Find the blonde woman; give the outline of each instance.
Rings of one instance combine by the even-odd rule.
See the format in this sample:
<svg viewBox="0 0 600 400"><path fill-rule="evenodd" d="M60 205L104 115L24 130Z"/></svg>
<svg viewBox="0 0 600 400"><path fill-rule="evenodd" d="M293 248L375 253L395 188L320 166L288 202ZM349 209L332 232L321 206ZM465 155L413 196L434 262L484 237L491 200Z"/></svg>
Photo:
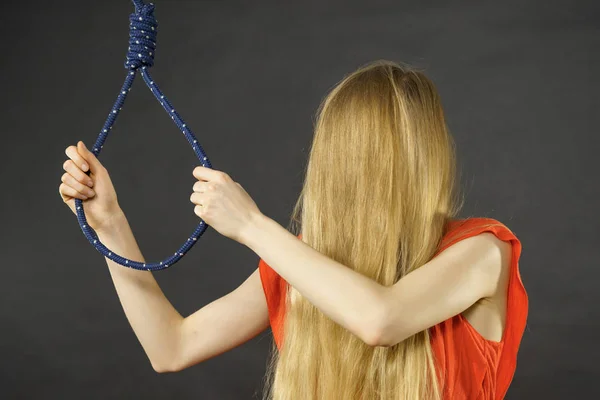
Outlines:
<svg viewBox="0 0 600 400"><path fill-rule="evenodd" d="M196 179L190 199L195 213L221 234L249 247L260 257L258 268L237 289L183 318L167 300L150 272L128 269L106 258L115 287L128 319L156 372L178 371L237 347L271 326L275 338L263 397L276 400L341 399L375 400L436 399L503 399L515 372L517 355L528 313L528 298L517 267L522 245L508 227L496 219L475 217L456 218L463 202L457 187L454 143L448 131L439 96L431 80L416 68L388 61L377 61L362 67L345 77L325 98L319 109L303 187L293 212L290 230L264 215L244 189L225 172L199 166L192 171ZM84 199L86 218L107 247L129 259L144 260L118 201L107 171L81 142L67 148L60 194L74 212L74 197Z"/></svg>

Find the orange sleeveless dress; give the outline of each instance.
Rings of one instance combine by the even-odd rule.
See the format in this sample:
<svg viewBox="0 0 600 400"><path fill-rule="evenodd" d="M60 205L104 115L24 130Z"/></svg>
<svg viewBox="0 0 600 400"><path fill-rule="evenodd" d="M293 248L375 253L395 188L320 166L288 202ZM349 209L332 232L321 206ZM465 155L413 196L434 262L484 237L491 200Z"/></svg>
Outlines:
<svg viewBox="0 0 600 400"><path fill-rule="evenodd" d="M458 314L430 328L431 344L436 360L436 367L440 378L444 380L443 398L455 400L469 399L478 400L503 399L513 378L516 367L517 355L526 324L528 312L528 297L521 278L518 264L521 251L521 243L511 230L494 218L472 218L453 220L449 223L437 254L458 241L485 232L491 232L500 239L512 243L512 253L508 289L505 327L502 340L498 342L487 340L481 336L462 314ZM285 297L288 283L261 259L258 266L264 292L267 300L270 324L277 348L281 348L283 322L285 313Z"/></svg>

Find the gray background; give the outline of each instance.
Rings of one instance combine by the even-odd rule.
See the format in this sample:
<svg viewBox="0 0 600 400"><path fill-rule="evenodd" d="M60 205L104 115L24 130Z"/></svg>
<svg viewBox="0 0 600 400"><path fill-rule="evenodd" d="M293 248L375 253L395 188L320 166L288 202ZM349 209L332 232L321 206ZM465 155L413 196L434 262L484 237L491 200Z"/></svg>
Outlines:
<svg viewBox="0 0 600 400"><path fill-rule="evenodd" d="M264 213L285 226L301 185L302 172L312 135L312 117L323 95L347 73L369 61L381 58L407 62L425 69L439 89L456 143L467 202L462 214L498 218L522 240L521 273L530 297L530 314L508 399L597 397L599 308L598 269L597 153L600 22L599 4L593 1L428 2L328 1L264 2L155 0L159 32L153 77L199 139L215 169L224 170L245 187ZM271 336L270 329L230 352L175 374L155 374L126 319L102 256L87 242L76 220L58 194L65 148L81 139L91 148L124 79L130 1L83 2L15 1L2 3L0 11L0 42L2 225L2 276L0 280L0 393L9 398L115 398L248 399L260 393ZM199 222L189 198L195 180L191 172L199 160L139 77L100 156L109 171L146 260L162 260L180 245ZM257 266L257 254L209 229L191 252L173 268L154 273L167 296L184 316L237 287Z"/></svg>

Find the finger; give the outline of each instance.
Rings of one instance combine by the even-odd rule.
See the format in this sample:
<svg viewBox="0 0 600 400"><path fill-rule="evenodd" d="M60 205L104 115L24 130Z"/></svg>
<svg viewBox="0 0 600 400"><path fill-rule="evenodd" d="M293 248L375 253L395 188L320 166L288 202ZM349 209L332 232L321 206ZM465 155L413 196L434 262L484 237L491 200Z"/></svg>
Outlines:
<svg viewBox="0 0 600 400"><path fill-rule="evenodd" d="M63 165L63 169L67 172L79 182L85 184L89 186L93 186L93 181L91 177L90 177L84 172L81 169L74 160L70 159L65 161Z"/></svg>
<svg viewBox="0 0 600 400"><path fill-rule="evenodd" d="M205 181L220 181L225 180L229 177L225 172L202 166L198 166L193 170L193 174L197 179Z"/></svg>
<svg viewBox="0 0 600 400"><path fill-rule="evenodd" d="M92 189L81 183L68 173L64 173L61 178L61 181L78 192L88 197L92 197L96 194Z"/></svg>
<svg viewBox="0 0 600 400"><path fill-rule="evenodd" d="M72 145L65 150L66 155L71 159L80 170L84 171L84 172L89 170L89 165L86 161L84 157L80 154L77 147Z"/></svg>
<svg viewBox="0 0 600 400"><path fill-rule="evenodd" d="M82 141L78 141L77 148L79 152L85 159L88 163L92 173L97 174L103 166L94 153L89 150Z"/></svg>
<svg viewBox="0 0 600 400"><path fill-rule="evenodd" d="M64 202L68 201L71 198L78 198L84 200L88 199L86 198L88 197L80 193L71 187L63 183L60 184L59 190Z"/></svg>
<svg viewBox="0 0 600 400"><path fill-rule="evenodd" d="M206 192L208 183L210 182L198 181L193 185L193 191L195 192L202 193Z"/></svg>
<svg viewBox="0 0 600 400"><path fill-rule="evenodd" d="M202 193L194 192L190 197L190 201L194 204L201 207L207 207L209 202L210 202L210 198L206 196Z"/></svg>

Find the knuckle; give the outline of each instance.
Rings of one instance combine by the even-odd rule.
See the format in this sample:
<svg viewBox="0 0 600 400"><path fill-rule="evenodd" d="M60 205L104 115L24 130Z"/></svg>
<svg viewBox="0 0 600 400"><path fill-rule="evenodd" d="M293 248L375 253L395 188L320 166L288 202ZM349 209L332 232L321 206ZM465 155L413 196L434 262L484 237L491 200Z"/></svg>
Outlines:
<svg viewBox="0 0 600 400"><path fill-rule="evenodd" d="M71 189L67 184L63 183L61 183L61 185L59 187L59 193L66 195L69 195L70 193L70 189Z"/></svg>
<svg viewBox="0 0 600 400"><path fill-rule="evenodd" d="M77 174L77 177L74 177L74 181L75 180L85 186L87 185L86 183L89 176L84 173Z"/></svg>

